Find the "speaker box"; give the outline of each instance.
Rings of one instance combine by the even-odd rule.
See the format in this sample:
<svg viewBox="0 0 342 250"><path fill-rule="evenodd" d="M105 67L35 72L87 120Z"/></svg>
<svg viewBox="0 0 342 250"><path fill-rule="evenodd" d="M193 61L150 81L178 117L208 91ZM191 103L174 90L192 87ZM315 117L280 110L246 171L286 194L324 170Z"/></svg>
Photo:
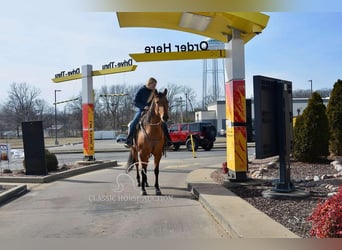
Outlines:
<svg viewBox="0 0 342 250"><path fill-rule="evenodd" d="M24 146L25 162L25 169L26 175L43 175L47 174L46 162L45 157L45 148L43 132L43 128L42 121L29 121L27 122L22 122L23 142Z"/></svg>

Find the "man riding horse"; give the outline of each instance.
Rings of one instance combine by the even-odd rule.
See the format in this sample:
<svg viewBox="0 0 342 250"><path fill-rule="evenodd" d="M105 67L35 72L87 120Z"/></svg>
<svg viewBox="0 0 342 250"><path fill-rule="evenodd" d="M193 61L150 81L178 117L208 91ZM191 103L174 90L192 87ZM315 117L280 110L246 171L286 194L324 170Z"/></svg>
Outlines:
<svg viewBox="0 0 342 250"><path fill-rule="evenodd" d="M153 97L155 89L156 89L157 81L154 77L150 77L145 85L140 88L135 96L134 101L134 105L136 108L136 112L132 120L129 124L129 131L126 141L124 145L127 148L131 148L133 145L133 140L136 130L137 125L141 116L144 111L148 110L151 104ZM173 148L173 144L170 137L167 126L166 122L162 122L162 126L165 137L165 147L171 149Z"/></svg>

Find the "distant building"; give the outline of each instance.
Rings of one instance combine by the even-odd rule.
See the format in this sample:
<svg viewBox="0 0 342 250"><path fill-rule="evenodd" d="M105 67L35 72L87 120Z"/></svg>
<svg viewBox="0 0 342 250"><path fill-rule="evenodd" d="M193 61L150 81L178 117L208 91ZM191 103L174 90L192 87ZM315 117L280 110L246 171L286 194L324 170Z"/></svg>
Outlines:
<svg viewBox="0 0 342 250"><path fill-rule="evenodd" d="M62 132L63 125L51 125L51 126L45 129L44 130L44 137L54 137L56 134L56 128L57 130L57 136L59 137L63 137L64 135L63 130Z"/></svg>
<svg viewBox="0 0 342 250"><path fill-rule="evenodd" d="M210 122L215 126L216 126L218 132L222 130L221 129L225 130L226 128L226 110L225 101L216 101L218 102L210 103L208 106L208 110L206 111L199 111L195 112L195 120L199 122ZM292 101L293 112L293 116L295 117L303 113L303 111L307 106L308 102L308 98L293 98ZM254 102L252 98L251 100L251 109L252 121L254 118ZM329 97L325 98L322 98L324 104L326 107L329 101Z"/></svg>

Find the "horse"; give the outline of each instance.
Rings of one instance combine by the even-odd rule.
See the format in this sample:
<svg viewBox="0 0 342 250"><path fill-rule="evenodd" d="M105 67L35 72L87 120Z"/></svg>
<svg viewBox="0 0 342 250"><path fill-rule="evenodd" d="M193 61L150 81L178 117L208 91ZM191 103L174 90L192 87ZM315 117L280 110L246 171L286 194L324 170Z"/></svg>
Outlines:
<svg viewBox="0 0 342 250"><path fill-rule="evenodd" d="M162 127L162 123L167 121L169 117L168 114L168 110L167 89L164 89L164 92L159 92L155 89L151 104L148 110L141 118L139 124L139 128L136 132L133 145L131 148L127 164L127 173L131 170L134 165L136 166L137 180L138 186L141 186L141 195L147 195L145 187L148 186L147 179L147 167L149 159L153 154L154 159L155 189L156 195L162 195L159 186L159 164L164 151L165 135ZM141 173L142 179L140 183L139 166L141 164Z"/></svg>

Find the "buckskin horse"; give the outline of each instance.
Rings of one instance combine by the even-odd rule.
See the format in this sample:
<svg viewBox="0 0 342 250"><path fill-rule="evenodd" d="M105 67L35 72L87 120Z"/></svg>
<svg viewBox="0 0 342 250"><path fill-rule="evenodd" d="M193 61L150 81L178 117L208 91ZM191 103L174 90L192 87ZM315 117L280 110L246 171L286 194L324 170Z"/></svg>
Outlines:
<svg viewBox="0 0 342 250"><path fill-rule="evenodd" d="M136 166L137 178L138 186L141 186L141 195L147 195L145 188L147 185L147 167L149 159L153 154L154 159L155 189L156 195L162 195L159 186L159 164L164 151L165 138L162 126L162 123L168 120L168 111L167 88L162 93L155 90L151 105L147 112L140 118L139 127L136 132L133 145L131 149L127 164L127 173L131 170L134 165ZM141 173L142 179L140 183L139 166L141 164Z"/></svg>

